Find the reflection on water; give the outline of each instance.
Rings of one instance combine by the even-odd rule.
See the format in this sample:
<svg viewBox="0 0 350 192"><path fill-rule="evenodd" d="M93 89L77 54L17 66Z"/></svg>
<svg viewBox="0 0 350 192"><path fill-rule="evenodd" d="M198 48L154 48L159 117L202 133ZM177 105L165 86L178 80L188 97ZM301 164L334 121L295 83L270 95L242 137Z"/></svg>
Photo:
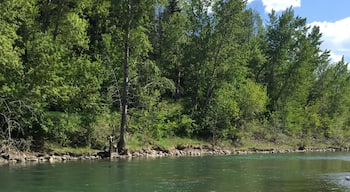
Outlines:
<svg viewBox="0 0 350 192"><path fill-rule="evenodd" d="M341 173L334 173L326 174L320 179L324 182L330 183L328 184L335 186L331 189L334 191L350 191L350 181L345 178L348 176L350 176L350 172L343 172Z"/></svg>
<svg viewBox="0 0 350 192"><path fill-rule="evenodd" d="M227 191L266 191L270 192L297 191L350 191L350 181L345 180L346 176L350 175L350 153L290 153L288 154L262 154L227 156L190 157L157 159L140 159L129 161L124 160L110 161L103 160L99 161L82 161L51 164L47 163L32 165L8 165L0 167L0 191L24 192L39 192L56 191L64 192L87 191L91 192L116 191L208 191L214 192Z"/></svg>

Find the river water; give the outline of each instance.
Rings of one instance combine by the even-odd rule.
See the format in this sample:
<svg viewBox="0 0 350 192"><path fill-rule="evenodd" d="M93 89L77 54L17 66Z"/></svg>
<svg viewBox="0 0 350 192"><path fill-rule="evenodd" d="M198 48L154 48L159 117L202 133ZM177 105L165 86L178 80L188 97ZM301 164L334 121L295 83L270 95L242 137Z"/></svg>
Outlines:
<svg viewBox="0 0 350 192"><path fill-rule="evenodd" d="M195 192L213 192L230 191L259 192L308 191L312 192L321 191L350 191L350 182L344 178L350 174L350 153L336 152L332 153L299 153L277 154L263 154L220 156L190 157L154 159L115 160L81 161L62 163L42 163L33 165L27 164L4 165L0 167L0 192L115 192L119 191L128 192L160 192L164 191Z"/></svg>

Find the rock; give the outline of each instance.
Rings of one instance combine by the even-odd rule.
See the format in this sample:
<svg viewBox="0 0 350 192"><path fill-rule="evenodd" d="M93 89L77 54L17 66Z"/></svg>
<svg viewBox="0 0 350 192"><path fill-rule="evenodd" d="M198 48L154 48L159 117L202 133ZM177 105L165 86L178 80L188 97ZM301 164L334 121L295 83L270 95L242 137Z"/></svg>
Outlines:
<svg viewBox="0 0 350 192"><path fill-rule="evenodd" d="M159 151L160 152L169 153L169 150L163 147L159 146L155 146L151 148L153 149L151 150Z"/></svg>
<svg viewBox="0 0 350 192"><path fill-rule="evenodd" d="M22 156L17 156L15 159L17 162L22 163L26 161L26 158Z"/></svg>
<svg viewBox="0 0 350 192"><path fill-rule="evenodd" d="M187 146L182 144L180 144L176 146L176 149L181 150L183 150L187 148Z"/></svg>
<svg viewBox="0 0 350 192"><path fill-rule="evenodd" d="M66 161L69 160L69 156L67 155L65 155L61 157L62 161Z"/></svg>
<svg viewBox="0 0 350 192"><path fill-rule="evenodd" d="M0 158L0 165L3 164L4 164L8 163L8 160L3 158Z"/></svg>
<svg viewBox="0 0 350 192"><path fill-rule="evenodd" d="M109 152L103 151L104 152L99 152L96 154L102 158L106 158L109 157Z"/></svg>
<svg viewBox="0 0 350 192"><path fill-rule="evenodd" d="M48 156L47 160L51 163L55 162L55 157L53 156Z"/></svg>
<svg viewBox="0 0 350 192"><path fill-rule="evenodd" d="M1 157L4 159L9 160L9 156L11 156L7 153L2 153L0 156Z"/></svg>
<svg viewBox="0 0 350 192"><path fill-rule="evenodd" d="M19 163L14 159L9 159L8 162L12 164L17 163Z"/></svg>
<svg viewBox="0 0 350 192"><path fill-rule="evenodd" d="M140 157L141 155L139 151L134 151L136 152L132 152L132 156L135 157Z"/></svg>
<svg viewBox="0 0 350 192"><path fill-rule="evenodd" d="M40 156L39 158L38 156L38 160L41 162L45 162L48 161L48 158L43 157L45 156Z"/></svg>
<svg viewBox="0 0 350 192"><path fill-rule="evenodd" d="M25 158L25 161L38 162L39 160L39 158L35 156L29 156Z"/></svg>
<svg viewBox="0 0 350 192"><path fill-rule="evenodd" d="M8 159L9 161L14 162L25 162L25 160L26 156L21 154L15 153L11 153L13 154L9 154Z"/></svg>
<svg viewBox="0 0 350 192"><path fill-rule="evenodd" d="M120 157L120 155L116 152L112 152L110 155L112 156L110 158L112 159Z"/></svg>

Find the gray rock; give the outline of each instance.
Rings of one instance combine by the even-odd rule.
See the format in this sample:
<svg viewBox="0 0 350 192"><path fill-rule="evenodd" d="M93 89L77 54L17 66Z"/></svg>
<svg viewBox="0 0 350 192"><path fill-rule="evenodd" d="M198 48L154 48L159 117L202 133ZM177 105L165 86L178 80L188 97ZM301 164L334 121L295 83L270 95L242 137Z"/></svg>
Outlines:
<svg viewBox="0 0 350 192"><path fill-rule="evenodd" d="M35 156L29 156L25 158L26 161L37 162L39 161L39 158Z"/></svg>

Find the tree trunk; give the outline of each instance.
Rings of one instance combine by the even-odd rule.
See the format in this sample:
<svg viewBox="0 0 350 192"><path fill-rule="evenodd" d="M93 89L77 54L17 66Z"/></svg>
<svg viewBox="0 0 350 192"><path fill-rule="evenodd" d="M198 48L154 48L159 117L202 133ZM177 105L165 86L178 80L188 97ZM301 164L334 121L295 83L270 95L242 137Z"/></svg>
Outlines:
<svg viewBox="0 0 350 192"><path fill-rule="evenodd" d="M129 84L128 73L128 69L130 54L130 50L129 43L130 37L131 17L130 18L131 6L129 0L127 2L127 16L125 26L125 32L124 53L124 67L123 65L124 71L124 78L123 82L122 99L121 123L120 132L120 136L117 148L118 148L118 153L121 154L125 154L127 153L126 140L127 114L128 106L128 94Z"/></svg>
<svg viewBox="0 0 350 192"><path fill-rule="evenodd" d="M55 26L53 34L53 40L56 40L57 35L58 37L59 31L59 27L60 23L59 22L62 16L63 12L64 2L59 1L58 4L59 7L58 8L57 21L55 22Z"/></svg>

